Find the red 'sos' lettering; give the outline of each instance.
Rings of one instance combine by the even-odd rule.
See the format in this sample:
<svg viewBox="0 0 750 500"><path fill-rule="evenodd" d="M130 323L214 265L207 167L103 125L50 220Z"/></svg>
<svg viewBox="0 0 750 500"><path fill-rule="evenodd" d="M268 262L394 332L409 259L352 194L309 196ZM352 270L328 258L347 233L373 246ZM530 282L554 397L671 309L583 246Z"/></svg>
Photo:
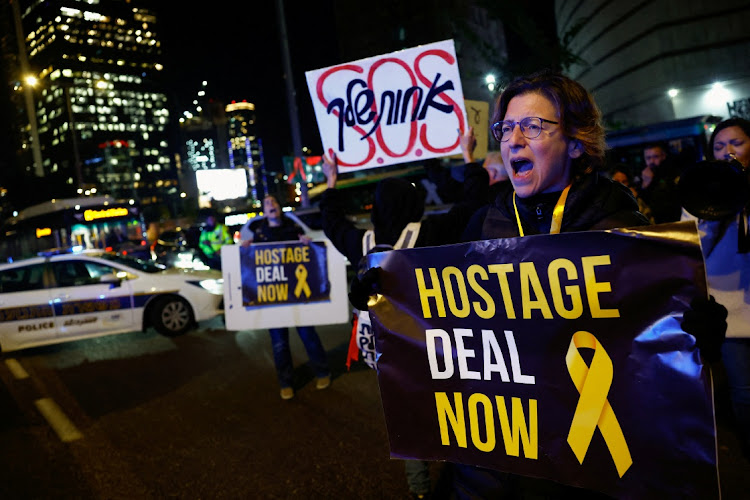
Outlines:
<svg viewBox="0 0 750 500"><path fill-rule="evenodd" d="M358 73L362 73L363 69L356 65L343 65L337 67L331 68L323 73L319 78L316 85L316 92L319 100L327 110L339 119L339 143L341 144L343 140L343 126L347 118L345 114L346 111L340 105L338 110L330 107L330 103L326 100L323 94L323 87L326 79L331 75L339 71L353 71ZM339 156L337 160L339 166L350 167L355 167L363 165L370 161L374 156L376 151L375 144L372 138L366 136L368 135L359 125L354 125L352 128L368 140L368 153L363 161L352 163L346 161ZM333 156L336 152L330 147L328 152L329 156ZM342 146L338 149L343 150Z"/></svg>
<svg viewBox="0 0 750 500"><path fill-rule="evenodd" d="M442 89L448 87L440 87L435 90L441 90L436 96L442 98L448 105L453 106L453 111L458 118L460 134L455 143L445 148L436 148L430 145L427 138L427 124L422 124L420 131L420 139L424 147L430 151L436 153L445 153L450 151L457 147L460 141L460 136L464 133L465 127L464 118L460 112L460 108L456 104L450 97L442 93ZM431 91L437 83L438 77L432 83L422 72L419 66L422 58L432 55L437 56L441 58L451 65L455 63L455 60L451 54L442 50L428 50L419 55L415 60L415 71L419 80L426 85L431 85ZM427 103L423 109L423 113L426 111ZM454 88L451 84L450 89ZM434 105L440 106L435 103Z"/></svg>
<svg viewBox="0 0 750 500"><path fill-rule="evenodd" d="M398 91L398 95L394 95L392 91L385 91L381 96L381 113L385 113L385 101L388 96L391 100L391 105L389 108L387 124L398 123L403 123L406 116L408 100L413 96L413 109L408 144L404 152L400 154L394 152L387 146L383 137L382 128L377 126L376 133L377 142L381 149L388 155L392 157L401 157L410 153L413 148L417 138L417 123L415 119L419 110L421 99L421 90L417 85L416 79L409 65L403 61L397 58L384 58L372 65L368 77L368 86L373 89L373 79L375 71L384 64L389 62L397 64L404 68L412 82L412 86L404 93L403 100L401 98L401 90ZM400 120L398 119L399 103L404 102ZM373 108L376 112L375 103L373 103ZM377 125L381 122L379 117Z"/></svg>
<svg viewBox="0 0 750 500"><path fill-rule="evenodd" d="M368 148L365 160L351 163L339 158L339 165L355 167L369 163L377 151L376 144L383 153L393 158L403 157L411 153L418 138L424 148L433 153L442 154L456 149L465 128L464 117L459 107L445 92L455 88L452 80L440 81L442 74L437 71L432 80L426 77L419 66L424 57L435 56L451 65L455 64L455 59L450 53L443 50L427 50L415 57L413 69L406 61L396 57L385 57L371 64L366 81L360 78L350 79L344 97L337 97L328 102L322 93L326 78L340 71L350 71L361 74L365 70L358 65L348 64L328 69L317 79L316 90L318 99L325 106L327 113L338 118L338 150L343 153L345 149L344 133L347 128L351 128L361 135L360 140L367 140ZM421 130L417 122L425 120L429 108L447 114L456 114L460 133L453 144L446 147L436 147L429 144L427 136L427 124L422 124ZM384 65L389 63L398 65L405 71L411 81L410 88L394 90L387 88L381 92L379 101L375 99L374 84L375 73ZM387 126L405 122L411 104L409 139L405 150L400 153L393 151L386 143L381 125L385 117ZM360 127L369 124L371 128L367 132ZM333 149L329 148L328 155L334 155ZM429 90L420 87L420 83ZM438 102L438 98L445 103Z"/></svg>

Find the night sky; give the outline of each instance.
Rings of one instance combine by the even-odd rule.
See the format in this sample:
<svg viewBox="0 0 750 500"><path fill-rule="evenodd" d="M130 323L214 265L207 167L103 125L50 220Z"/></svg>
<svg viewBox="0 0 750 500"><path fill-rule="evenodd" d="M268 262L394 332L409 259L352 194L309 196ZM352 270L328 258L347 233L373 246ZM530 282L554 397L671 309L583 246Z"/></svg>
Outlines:
<svg viewBox="0 0 750 500"><path fill-rule="evenodd" d="M255 103L259 138L263 139L266 167L270 170L281 170L281 157L292 153L292 135L288 107L276 0L264 0L260 2L239 2L223 0L214 0L196 7L183 3L159 2L153 7L158 15L157 34L162 43L166 90L173 102L173 117L176 121L182 111L193 108L192 102L204 80L208 81L208 96L226 102L246 100ZM322 154L322 149L304 72L346 62L340 58L333 4L334 0L307 1L284 0L285 13L302 144L310 148L313 154ZM0 140L0 166L12 162L12 150L7 140ZM1 118L10 115L10 108L0 109ZM4 123L0 123L0 132L9 130ZM372 32L372 27L365 24L362 29ZM7 139L10 133L1 133Z"/></svg>
<svg viewBox="0 0 750 500"><path fill-rule="evenodd" d="M215 0L195 10L165 2L159 13L158 28L164 53L165 72L168 83L168 91L175 100L177 110L189 109L203 79L208 82L207 95L226 102L246 100L255 104L259 136L263 139L266 167L272 170L281 170L281 156L291 154L292 142L279 28L276 1L250 2L235 2ZM289 48L294 78L302 144L310 148L314 154L322 154L320 140L303 72L340 63L334 25L330 1L314 2L285 1L285 9Z"/></svg>

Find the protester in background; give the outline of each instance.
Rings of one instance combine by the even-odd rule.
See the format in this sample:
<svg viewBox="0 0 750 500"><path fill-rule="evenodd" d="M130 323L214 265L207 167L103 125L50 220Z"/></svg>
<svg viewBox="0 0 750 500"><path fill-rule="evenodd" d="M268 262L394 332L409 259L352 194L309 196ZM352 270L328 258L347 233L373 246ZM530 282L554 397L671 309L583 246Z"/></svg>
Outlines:
<svg viewBox="0 0 750 500"><path fill-rule="evenodd" d="M115 225L110 231L107 235L105 241L106 246L116 251L121 244L129 241L125 233L120 225Z"/></svg>
<svg viewBox="0 0 750 500"><path fill-rule="evenodd" d="M240 230L240 237L242 244L284 241L293 240L298 240L308 243L312 240L305 234L303 229L290 218L283 215L280 205L274 196L268 195L263 200L264 217L251 220L244 224Z"/></svg>
<svg viewBox="0 0 750 500"><path fill-rule="evenodd" d="M343 195L336 187L338 172L336 157L330 158L324 157L323 169L327 179L328 188L322 195L320 204L325 234L339 251L347 257L352 264L360 266L364 255L370 252L404 248L439 245L458 242L465 225L469 218L476 209L486 202L489 184L488 172L474 161L473 152L477 144L471 126L461 137L459 141L466 166L464 182L458 195L449 194L450 198L459 199L447 213L430 215L424 218L424 197L411 182L402 178L388 178L377 182L374 202L371 214L372 230L359 229L346 218ZM405 460L405 470L410 492L415 499L429 498L432 488L428 462L419 460ZM368 344L365 360L370 367L375 368L375 350L371 340L362 340L364 330L371 336L371 329L365 305L352 300L355 309L355 319L353 327L352 342L356 354L356 346L362 343ZM349 298L361 295L353 290ZM355 278L351 286L356 287L358 282Z"/></svg>
<svg viewBox="0 0 750 500"><path fill-rule="evenodd" d="M240 230L242 246L247 246L254 243L261 243L287 241L301 241L309 245L311 240L304 232L302 228L289 218L283 215L279 204L275 197L268 195L263 199L264 218L248 221ZM275 366L280 386L280 395L282 399L288 400L294 398L293 377L293 363L289 341L289 333L288 328L271 328L269 331L271 340ZM310 326L296 326L297 331L308 355L311 366L316 376L316 388L320 390L327 388L330 384L330 370L325 349L314 327Z"/></svg>
<svg viewBox="0 0 750 500"><path fill-rule="evenodd" d="M205 224L201 232L199 240L199 247L207 259L206 265L214 269L221 269L221 261L220 254L222 246L234 243L233 239L225 225L217 220L218 216L214 211L206 216Z"/></svg>
<svg viewBox="0 0 750 500"><path fill-rule="evenodd" d="M633 182L632 177L628 174L625 166L621 164L616 164L611 170L611 177L614 181L619 182L630 189L630 190L638 204L638 211L646 217L652 225L655 221L650 208L640 195Z"/></svg>
<svg viewBox="0 0 750 500"><path fill-rule="evenodd" d="M720 220L698 220L698 224L710 292L722 304L728 308L727 329L727 338L722 347L722 360L726 372L736 424L745 455L750 459L750 280L747 275L750 271L750 253L748 249L748 204L738 213ZM745 170L750 166L750 121L740 118L730 118L718 124L711 135L709 149L714 159L730 161L737 160ZM683 219L696 218L683 211Z"/></svg>
<svg viewBox="0 0 750 500"><path fill-rule="evenodd" d="M508 175L504 167L502 157L500 151L490 151L484 159L483 166L488 173L490 186L493 186L500 182L509 180Z"/></svg>
<svg viewBox="0 0 750 500"><path fill-rule="evenodd" d="M640 196L650 208L655 222L660 223L672 222L680 220L681 208L677 190L680 174L680 170L675 161L668 153L668 147L664 144L658 143L649 145L644 148L644 158L646 165L641 174Z"/></svg>

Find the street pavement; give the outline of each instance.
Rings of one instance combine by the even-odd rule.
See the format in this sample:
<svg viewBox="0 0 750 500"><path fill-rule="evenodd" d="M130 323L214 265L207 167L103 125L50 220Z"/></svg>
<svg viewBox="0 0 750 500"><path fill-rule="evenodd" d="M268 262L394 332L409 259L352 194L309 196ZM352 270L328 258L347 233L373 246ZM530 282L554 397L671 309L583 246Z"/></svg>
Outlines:
<svg viewBox="0 0 750 500"><path fill-rule="evenodd" d="M55 435L38 416L28 424L35 411L13 411L17 400L34 398L4 376L2 381L14 384L13 396L0 389L0 403L5 412L0 420L0 440L5 451L0 457L0 499L52 498L101 499L246 499L409 499L402 460L391 459L376 373L361 362L346 370L349 324L318 327L333 370L332 386L318 391L302 345L295 333L290 336L295 363L295 398L285 402L279 396L268 334L265 330L226 332L217 320L202 329L171 340L152 333L134 333L37 349L13 355L37 379L36 388L47 387L83 433L84 438L70 443L55 443ZM720 476L724 499L747 499L750 488L750 464L743 458L734 436L723 375L719 369L716 376ZM431 463L432 482L437 483L444 464Z"/></svg>

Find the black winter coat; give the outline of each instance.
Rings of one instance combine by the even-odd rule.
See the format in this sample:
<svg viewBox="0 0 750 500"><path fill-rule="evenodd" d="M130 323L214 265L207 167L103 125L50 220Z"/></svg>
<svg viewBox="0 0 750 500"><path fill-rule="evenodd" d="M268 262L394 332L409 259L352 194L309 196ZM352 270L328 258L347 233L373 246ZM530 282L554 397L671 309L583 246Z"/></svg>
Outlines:
<svg viewBox="0 0 750 500"><path fill-rule="evenodd" d="M638 211L638 204L627 187L604 176L591 173L574 181L565 204L561 228L561 232L571 232L593 230L601 230L648 225L649 220ZM513 189L509 180L501 186L493 203L482 208L473 215L462 237L462 241L515 237L519 235L513 201ZM538 195L524 199L517 197L516 202L525 235L544 234L549 233L553 211L560 194L559 192Z"/></svg>
<svg viewBox="0 0 750 500"><path fill-rule="evenodd" d="M423 218L415 247L433 246L458 243L469 220L476 211L488 202L489 184L489 177L485 169L478 162L466 165L461 201L455 203L447 213L433 214ZM326 236L341 253L347 257L352 264L357 265L362 257L362 239L366 230L358 228L346 218L344 198L345 194L336 189L327 189L322 195L320 203L323 228ZM375 210L380 210L381 217L375 218L379 221L375 229L376 243L392 245L408 222L417 222L421 217L416 217L417 220L407 220L399 216L410 209L411 201L393 195L387 199L377 200ZM393 241L381 241L380 234L390 235Z"/></svg>

